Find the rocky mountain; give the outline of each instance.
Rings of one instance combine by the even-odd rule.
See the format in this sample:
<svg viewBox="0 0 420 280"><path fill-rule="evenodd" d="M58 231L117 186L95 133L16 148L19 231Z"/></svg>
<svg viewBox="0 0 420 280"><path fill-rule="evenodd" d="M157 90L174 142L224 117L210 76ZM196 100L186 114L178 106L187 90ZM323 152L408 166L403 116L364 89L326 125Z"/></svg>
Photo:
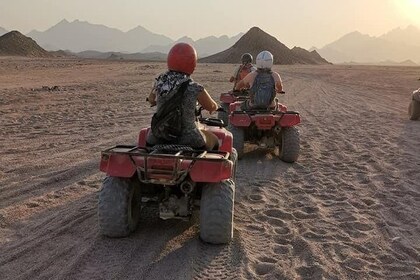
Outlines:
<svg viewBox="0 0 420 280"><path fill-rule="evenodd" d="M370 36L359 32L354 32L347 34L335 41L327 45L320 49L312 48L319 52L321 56L332 62L337 63L353 62L360 63L377 63L385 61L402 61L411 60L418 63L420 62L420 30L413 26L404 29L398 28L379 37Z"/></svg>
<svg viewBox="0 0 420 280"><path fill-rule="evenodd" d="M208 56L217 53L226 49L234 45L244 34L245 33L240 33L235 36L231 37L229 37L225 35L219 37L211 36L200 39L195 42L194 45L197 49L197 51L200 55L202 57Z"/></svg>
<svg viewBox="0 0 420 280"><path fill-rule="evenodd" d="M177 40L166 45L151 45L144 49L144 52L153 52L168 53L173 44L181 42L186 43L193 45L195 43L193 39L187 36L183 36Z"/></svg>
<svg viewBox="0 0 420 280"><path fill-rule="evenodd" d="M0 28L0 36L1 36L7 33L8 31L5 29L1 27Z"/></svg>
<svg viewBox="0 0 420 280"><path fill-rule="evenodd" d="M42 46L49 50L66 49L74 52L78 52L86 50L95 50L105 52L110 51L133 52L137 52L147 47L151 44L164 45L171 43L173 40L165 36L153 33L140 26L126 32L114 28L110 28L106 26L97 24L92 24L85 21L76 20L70 23L65 19L44 32L35 31L31 31L28 35L36 40Z"/></svg>
<svg viewBox="0 0 420 280"><path fill-rule="evenodd" d="M52 55L48 52L39 46L35 41L30 38L25 36L17 31L12 31L5 34L0 37L0 56L14 56L37 57L51 57Z"/></svg>
<svg viewBox="0 0 420 280"><path fill-rule="evenodd" d="M420 29L412 25L409 25L409 26L404 29L403 29L399 27L379 37L381 39L396 43L400 43L408 45L416 46L420 46Z"/></svg>
<svg viewBox="0 0 420 280"><path fill-rule="evenodd" d="M93 50L103 52L140 53L147 53L154 52L167 53L171 47L175 43L171 38L154 33L141 26L138 26L126 32L114 28L110 28L104 25L94 24L84 21L77 20L70 22L64 19L54 26L43 32L34 30L26 35L37 41L43 47L48 50L54 50L65 49L74 52L80 52L88 50ZM242 35L242 33L232 37L224 36L219 37L211 36L195 41L188 37L183 37L175 42L187 42L195 46L199 55L201 57L221 51L233 45Z"/></svg>
<svg viewBox="0 0 420 280"><path fill-rule="evenodd" d="M194 46L197 51L199 57L205 57L222 51L230 47L236 43L243 35L243 33L239 33L238 35L231 37L224 35L219 37L213 36L209 36L195 41L189 37L185 36L170 44L165 46L158 46L156 45L150 46L143 51L145 52L150 52L154 51L164 53L168 53L173 44L180 42L188 43Z"/></svg>
<svg viewBox="0 0 420 280"><path fill-rule="evenodd" d="M286 46L275 38L257 27L253 27L236 42L233 46L226 50L199 60L200 62L215 63L238 63L242 54L247 52L252 54L255 58L258 53L264 50L270 51L273 55L275 64L328 64L329 62L324 59L315 51L309 52L301 48L296 47L291 50Z"/></svg>

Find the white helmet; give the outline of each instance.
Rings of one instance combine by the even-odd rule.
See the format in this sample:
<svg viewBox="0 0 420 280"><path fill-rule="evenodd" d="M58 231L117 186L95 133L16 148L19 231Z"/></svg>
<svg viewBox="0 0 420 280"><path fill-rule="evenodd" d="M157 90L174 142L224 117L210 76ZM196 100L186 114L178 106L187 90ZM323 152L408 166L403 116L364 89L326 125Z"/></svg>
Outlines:
<svg viewBox="0 0 420 280"><path fill-rule="evenodd" d="M257 68L262 69L271 69L273 65L273 55L268 51L263 51L259 53L256 58L256 64Z"/></svg>

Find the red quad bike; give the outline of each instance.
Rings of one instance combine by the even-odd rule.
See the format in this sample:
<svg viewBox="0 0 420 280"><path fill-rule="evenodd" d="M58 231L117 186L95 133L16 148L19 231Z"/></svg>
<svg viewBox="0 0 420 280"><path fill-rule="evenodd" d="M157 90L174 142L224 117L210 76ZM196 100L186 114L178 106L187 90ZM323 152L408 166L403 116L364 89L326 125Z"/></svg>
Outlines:
<svg viewBox="0 0 420 280"><path fill-rule="evenodd" d="M235 102L238 101L242 101L248 98L249 94L248 90L232 90L226 93L222 93L220 96L220 107L224 109L223 110L219 110L218 113L218 119L222 120L226 125L228 124L229 120L229 108L230 104Z"/></svg>
<svg viewBox="0 0 420 280"><path fill-rule="evenodd" d="M233 145L238 154L238 158L242 158L244 151L244 143L249 142L267 148L274 148L278 147L280 159L286 162L291 163L295 162L298 158L300 150L300 144L299 131L296 126L301 122L299 113L294 111L288 111L286 106L280 103L276 100L276 104L274 108L264 109L252 109L244 111L241 108L242 102L235 102L230 105L229 128L233 136Z"/></svg>
<svg viewBox="0 0 420 280"><path fill-rule="evenodd" d="M165 219L177 218L182 219L188 219L196 207L200 207L200 236L203 241L214 244L224 244L230 242L233 236L234 195L235 191L235 174L237 154L232 145L232 134L224 128L223 123L217 119L200 117L199 121L204 128L212 132L218 137L219 147L217 151L195 150L188 146L174 145L158 145L151 147L146 147L146 137L151 128L145 128L140 131L137 146L119 145L103 151L101 155L100 170L107 174L99 194L98 212L100 234L110 237L125 237L135 230L139 222L141 208L147 203L158 203L160 218Z"/></svg>

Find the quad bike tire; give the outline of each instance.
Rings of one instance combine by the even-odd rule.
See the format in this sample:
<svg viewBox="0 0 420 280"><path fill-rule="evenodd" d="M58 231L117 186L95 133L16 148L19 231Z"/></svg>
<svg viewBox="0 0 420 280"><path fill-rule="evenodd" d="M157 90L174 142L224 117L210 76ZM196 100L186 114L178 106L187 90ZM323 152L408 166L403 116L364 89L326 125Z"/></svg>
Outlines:
<svg viewBox="0 0 420 280"><path fill-rule="evenodd" d="M133 231L136 229L139 220L140 212L140 207L138 193L138 188L133 184L131 180L117 177L113 177L107 176L104 180L102 187L99 194L98 211L99 230L101 234L110 237L126 237Z"/></svg>
<svg viewBox="0 0 420 280"><path fill-rule="evenodd" d="M245 133L244 129L229 125L228 130L232 133L233 139L233 146L237 153L238 160L239 159L243 158L244 150Z"/></svg>
<svg viewBox="0 0 420 280"><path fill-rule="evenodd" d="M420 102L413 99L410 103L408 109L409 119L412 120L416 120L420 118Z"/></svg>
<svg viewBox="0 0 420 280"><path fill-rule="evenodd" d="M300 151L300 139L299 130L295 127L289 127L287 128L283 128L281 132L281 143L279 146L279 156L281 160L285 162L292 163L296 161L298 159Z"/></svg>
<svg viewBox="0 0 420 280"><path fill-rule="evenodd" d="M214 244L227 244L233 239L233 225L234 207L235 185L234 181L230 179L217 183L210 183L203 186L200 207L200 237L204 242Z"/></svg>
<svg viewBox="0 0 420 280"><path fill-rule="evenodd" d="M229 104L225 103L221 103L220 106L220 107L224 109L226 111L218 111L218 119L222 120L225 125L228 125L229 119Z"/></svg>

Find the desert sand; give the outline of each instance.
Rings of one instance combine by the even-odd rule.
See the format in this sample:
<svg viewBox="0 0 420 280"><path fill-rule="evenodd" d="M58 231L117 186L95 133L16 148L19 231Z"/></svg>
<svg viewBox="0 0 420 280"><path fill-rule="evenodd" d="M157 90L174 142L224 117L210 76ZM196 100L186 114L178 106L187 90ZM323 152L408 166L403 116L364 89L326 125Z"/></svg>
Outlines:
<svg viewBox="0 0 420 280"><path fill-rule="evenodd" d="M104 175L98 171L100 151L116 144L134 144L140 128L148 125L153 111L145 101L154 77L166 68L164 64L129 61L103 61L68 59L34 59L0 58L0 279L420 279L420 121L408 121L407 108L413 90L419 88L420 68L357 66L275 66L283 78L286 94L278 98L290 108L301 112L301 156L295 164L283 163L270 151L247 147L247 153L238 165L236 192L234 241L226 246L206 245L199 240L197 218L187 222L174 220L160 221L152 208L144 210L139 228L128 238L112 239L99 236L97 222L97 195ZM199 64L193 78L204 85L214 98L232 87L227 81L234 65Z"/></svg>

